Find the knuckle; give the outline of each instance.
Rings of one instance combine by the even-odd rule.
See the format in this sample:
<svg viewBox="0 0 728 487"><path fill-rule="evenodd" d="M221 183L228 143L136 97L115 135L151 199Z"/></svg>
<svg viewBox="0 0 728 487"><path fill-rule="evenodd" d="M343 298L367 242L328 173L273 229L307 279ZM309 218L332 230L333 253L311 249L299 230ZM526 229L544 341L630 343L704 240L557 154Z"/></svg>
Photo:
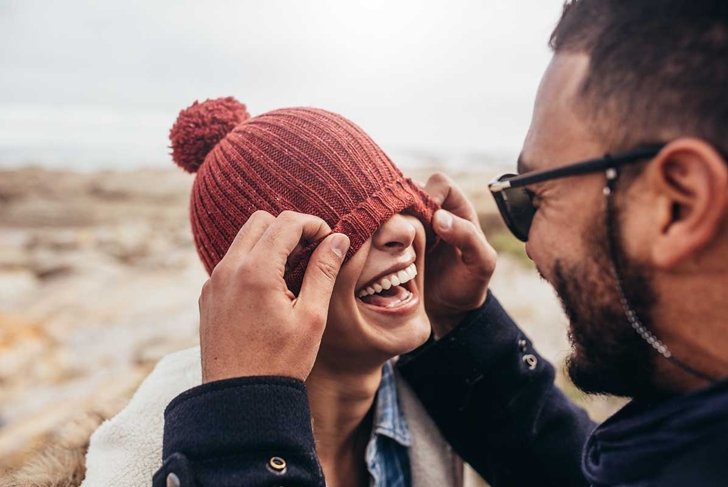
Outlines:
<svg viewBox="0 0 728 487"><path fill-rule="evenodd" d="M269 213L268 212L264 210L259 209L255 211L254 211L251 216L250 218L259 218L265 215L269 215Z"/></svg>
<svg viewBox="0 0 728 487"><path fill-rule="evenodd" d="M338 273L339 268L338 265L326 259L322 259L317 262L317 266L320 272L324 277L332 282L336 280Z"/></svg>
<svg viewBox="0 0 728 487"><path fill-rule="evenodd" d="M482 240L481 236L483 235L482 233L471 221L465 220L464 225L469 238L473 240Z"/></svg>
<svg viewBox="0 0 728 487"><path fill-rule="evenodd" d="M251 286L260 281L259 277L262 272L259 265L253 263L246 259L239 263L234 270L236 282L247 286Z"/></svg>
<svg viewBox="0 0 728 487"><path fill-rule="evenodd" d="M203 284L201 288L200 295L198 299L198 306L202 306L203 302L206 301L211 291L210 290L210 278L203 283Z"/></svg>
<svg viewBox="0 0 728 487"><path fill-rule="evenodd" d="M241 273L240 272L240 268L248 265L246 259L235 263L222 263L214 268L211 274L209 287L212 289L220 289L230 285L231 281L239 281Z"/></svg>
<svg viewBox="0 0 728 487"><path fill-rule="evenodd" d="M322 309L308 307L303 309L303 319L306 324L310 326L319 326L325 323L327 315Z"/></svg>
<svg viewBox="0 0 728 487"><path fill-rule="evenodd" d="M485 272L489 275L491 275L494 273L497 266L497 255L491 255L489 259L486 262L485 268Z"/></svg>
<svg viewBox="0 0 728 487"><path fill-rule="evenodd" d="M434 183L441 184L446 184L450 183L450 178L444 173L440 171L436 171L430 176L430 180Z"/></svg>
<svg viewBox="0 0 728 487"><path fill-rule="evenodd" d="M270 266L262 263L257 263L252 262L239 266L236 270L236 283L247 292L264 296L274 288L275 278Z"/></svg>
<svg viewBox="0 0 728 487"><path fill-rule="evenodd" d="M312 222L317 225L316 231L316 235L322 235L333 231L326 221L316 216L312 216Z"/></svg>
<svg viewBox="0 0 728 487"><path fill-rule="evenodd" d="M209 292L210 287L214 285L219 282L225 282L228 278L229 273L227 267L223 262L214 267L207 282L205 284Z"/></svg>
<svg viewBox="0 0 728 487"><path fill-rule="evenodd" d="M292 221L298 219L300 215L297 213L291 210L284 210L278 215L277 219L285 221Z"/></svg>
<svg viewBox="0 0 728 487"><path fill-rule="evenodd" d="M456 228L456 232L461 235L461 237L470 241L474 240L478 238L478 233L476 228L473 223L468 220L463 219L456 216L455 215L454 220L455 221L454 226Z"/></svg>
<svg viewBox="0 0 728 487"><path fill-rule="evenodd" d="M256 210L250 217L249 219L254 222L258 222L259 221L263 222L274 219L273 215L272 215L268 212L264 210Z"/></svg>

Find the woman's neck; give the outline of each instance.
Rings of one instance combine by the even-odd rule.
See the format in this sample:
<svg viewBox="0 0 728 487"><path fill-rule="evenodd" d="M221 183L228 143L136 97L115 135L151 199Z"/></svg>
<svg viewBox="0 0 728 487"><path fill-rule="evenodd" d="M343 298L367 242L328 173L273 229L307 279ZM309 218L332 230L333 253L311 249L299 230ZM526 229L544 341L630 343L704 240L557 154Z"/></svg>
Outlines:
<svg viewBox="0 0 728 487"><path fill-rule="evenodd" d="M306 381L313 420L313 427L317 448L317 452L329 487L364 485L368 485L368 475L365 462L365 452L372 425L372 406L381 381L381 367L369 368L358 370L336 368L317 363Z"/></svg>

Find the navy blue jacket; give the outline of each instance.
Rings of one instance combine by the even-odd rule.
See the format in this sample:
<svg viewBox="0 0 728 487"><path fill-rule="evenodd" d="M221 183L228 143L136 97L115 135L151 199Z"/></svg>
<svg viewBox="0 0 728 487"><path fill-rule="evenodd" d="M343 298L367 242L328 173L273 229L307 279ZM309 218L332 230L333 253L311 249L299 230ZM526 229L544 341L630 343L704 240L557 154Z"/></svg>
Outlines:
<svg viewBox="0 0 728 487"><path fill-rule="evenodd" d="M432 341L400 360L397 368L410 383L445 436L465 460L495 487L540 486L589 486L581 469L582 449L594 425L583 411L570 402L554 385L554 368L540 357L529 341L490 294L483 307L470 313L457 329L439 341ZM316 456L306 389L301 381L280 377L251 377L208 383L185 392L172 401L165 412L163 465L154 477L154 487L178 486L287 486L322 487L326 484ZM728 436L720 435L684 452L683 458L673 458L647 472L648 480L614 485L647 486L688 485L719 486L727 483L709 483L710 479L721 479L716 463L726 472L727 462L711 461L707 470L705 457L728 451ZM692 480L681 484L667 483L679 478ZM695 481L701 474L707 483Z"/></svg>

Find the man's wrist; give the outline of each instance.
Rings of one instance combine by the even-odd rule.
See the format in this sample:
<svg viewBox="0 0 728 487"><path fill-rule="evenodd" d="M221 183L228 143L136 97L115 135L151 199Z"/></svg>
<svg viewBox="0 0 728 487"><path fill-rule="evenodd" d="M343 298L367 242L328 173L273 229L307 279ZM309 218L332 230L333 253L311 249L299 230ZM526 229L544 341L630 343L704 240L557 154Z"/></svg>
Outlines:
<svg viewBox="0 0 728 487"><path fill-rule="evenodd" d="M488 290L481 303L476 306L466 310L454 309L445 311L433 312L428 313L428 315L435 339L439 339L447 335L453 331L474 311L481 309L485 304L490 291Z"/></svg>
<svg viewBox="0 0 728 487"><path fill-rule="evenodd" d="M163 452L163 464L154 477L154 487L167 485L170 478L178 478L180 485L269 485L273 482L289 485L324 485L323 475L315 453L315 444L307 395L304 382L286 377L274 376L258 376L222 380L200 385L183 393L172 400L165 412Z"/></svg>
<svg viewBox="0 0 728 487"><path fill-rule="evenodd" d="M460 324L467 314L467 312L461 312L456 314L438 315L433 314L429 316L430 321L434 336L435 339L439 339L453 331Z"/></svg>
<svg viewBox="0 0 728 487"><path fill-rule="evenodd" d="M203 457L210 452L219 450L218 445L225 442L228 452L258 447L256 435L263 435L269 441L287 444L289 448L294 445L305 452L313 443L307 394L304 383L293 378L273 376L257 376L214 381L192 388L173 399L165 410L164 457L181 450L194 457ZM272 426L264 430L260 428L264 423Z"/></svg>

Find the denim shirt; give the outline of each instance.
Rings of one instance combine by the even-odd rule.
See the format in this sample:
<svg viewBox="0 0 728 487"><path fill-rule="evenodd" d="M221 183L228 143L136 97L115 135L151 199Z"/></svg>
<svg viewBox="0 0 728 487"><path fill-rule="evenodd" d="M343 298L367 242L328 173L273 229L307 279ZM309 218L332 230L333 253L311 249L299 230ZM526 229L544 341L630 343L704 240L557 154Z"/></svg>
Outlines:
<svg viewBox="0 0 728 487"><path fill-rule="evenodd" d="M411 487L411 474L409 456L409 448L411 444L411 438L404 414L398 400L396 381L392 364L388 362L383 366L382 379L377 394L371 435L366 448L365 460L371 478L370 487Z"/></svg>

